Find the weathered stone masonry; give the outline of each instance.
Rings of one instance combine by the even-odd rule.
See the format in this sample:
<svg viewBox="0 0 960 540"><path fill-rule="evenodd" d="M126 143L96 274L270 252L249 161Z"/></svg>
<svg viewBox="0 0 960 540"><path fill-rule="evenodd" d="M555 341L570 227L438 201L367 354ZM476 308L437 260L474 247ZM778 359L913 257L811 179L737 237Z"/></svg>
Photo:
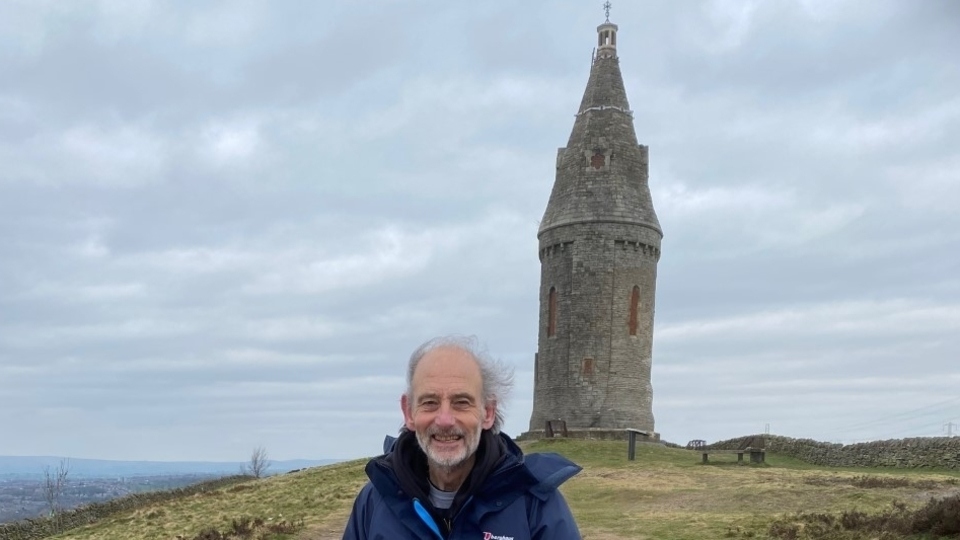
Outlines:
<svg viewBox="0 0 960 540"><path fill-rule="evenodd" d="M655 438L650 377L657 264L662 234L648 187L648 148L638 144L616 52L616 26L608 21L598 27L599 46L568 143L558 150L555 183L538 233L541 268L539 340L535 364L534 407L527 436L538 436L548 420L564 420L572 436L619 436L626 427L647 431Z"/></svg>

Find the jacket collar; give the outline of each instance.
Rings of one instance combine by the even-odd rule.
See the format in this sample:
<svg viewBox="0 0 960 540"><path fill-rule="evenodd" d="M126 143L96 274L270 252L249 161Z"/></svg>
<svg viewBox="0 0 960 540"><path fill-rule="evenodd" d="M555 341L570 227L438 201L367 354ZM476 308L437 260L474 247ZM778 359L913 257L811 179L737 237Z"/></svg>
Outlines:
<svg viewBox="0 0 960 540"><path fill-rule="evenodd" d="M542 498L565 481L579 472L582 468L556 453L534 453L526 456L510 437L502 433L495 435L486 430L482 433L477 462L462 490L469 482L469 491L457 495L464 495L455 505L472 496L482 500L491 500L506 493L521 493L528 490ZM402 430L398 438L387 437L384 443L385 454L371 460L366 467L366 472L373 485L385 500L396 499L405 506L412 499L417 498L429 505L426 457L420 449L413 432ZM492 452L487 451L489 447L497 448ZM479 454L482 448L484 452L483 458Z"/></svg>

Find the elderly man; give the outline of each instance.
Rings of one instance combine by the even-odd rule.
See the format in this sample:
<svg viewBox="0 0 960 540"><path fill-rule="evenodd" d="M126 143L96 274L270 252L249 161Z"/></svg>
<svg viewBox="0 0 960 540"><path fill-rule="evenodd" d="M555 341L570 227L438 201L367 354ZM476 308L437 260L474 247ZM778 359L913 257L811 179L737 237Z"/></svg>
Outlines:
<svg viewBox="0 0 960 540"><path fill-rule="evenodd" d="M557 487L581 468L557 454L532 454L525 457L515 443L500 431L503 419L498 407L512 384L512 372L479 351L474 338L447 337L430 340L411 354L407 374L407 390L400 399L405 425L397 439L388 438L384 454L370 461L365 468L370 480L357 497L343 539L474 539L478 540L581 539L575 520Z"/></svg>

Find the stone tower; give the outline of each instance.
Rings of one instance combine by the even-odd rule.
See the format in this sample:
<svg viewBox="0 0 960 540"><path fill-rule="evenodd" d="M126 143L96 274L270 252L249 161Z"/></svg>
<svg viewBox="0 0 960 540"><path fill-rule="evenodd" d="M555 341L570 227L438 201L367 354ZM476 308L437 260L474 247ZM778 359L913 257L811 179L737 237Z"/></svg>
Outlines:
<svg viewBox="0 0 960 540"><path fill-rule="evenodd" d="M656 275L662 235L648 186L648 148L638 143L617 57L617 26L608 20L598 27L598 42L586 88L566 147L558 149L555 182L538 233L541 268L539 341L535 364L534 403L529 436L543 434L547 420L565 420L570 436L622 437L627 427L644 431L655 439L652 405L651 364Z"/></svg>

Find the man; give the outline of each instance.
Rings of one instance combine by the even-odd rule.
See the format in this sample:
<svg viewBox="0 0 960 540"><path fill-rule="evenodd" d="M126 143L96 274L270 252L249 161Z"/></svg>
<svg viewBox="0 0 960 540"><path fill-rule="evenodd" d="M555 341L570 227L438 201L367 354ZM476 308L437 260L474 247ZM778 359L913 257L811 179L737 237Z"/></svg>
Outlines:
<svg viewBox="0 0 960 540"><path fill-rule="evenodd" d="M499 540L531 540L538 539L577 540L581 538L573 517L557 486L580 471L580 467L556 454L532 454L525 457L515 443L500 431L503 419L497 404L504 399L512 383L512 372L479 351L474 338L447 337L430 340L411 354L407 374L407 389L400 401L405 425L397 439L388 438L384 454L370 461L365 468L370 481L359 493L343 536L344 540L454 539Z"/></svg>

